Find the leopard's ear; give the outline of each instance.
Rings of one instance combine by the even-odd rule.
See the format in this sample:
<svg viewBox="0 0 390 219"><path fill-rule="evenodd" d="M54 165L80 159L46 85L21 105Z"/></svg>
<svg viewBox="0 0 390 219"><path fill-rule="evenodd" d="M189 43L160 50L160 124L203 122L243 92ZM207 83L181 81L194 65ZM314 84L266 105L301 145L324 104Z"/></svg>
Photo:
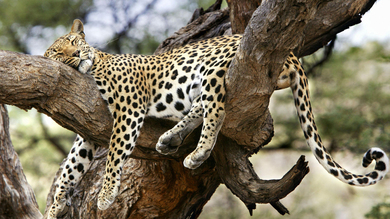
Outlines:
<svg viewBox="0 0 390 219"><path fill-rule="evenodd" d="M83 22L82 24L81 20L77 19L75 19L71 28L71 33L76 33L82 35L84 39L84 31Z"/></svg>

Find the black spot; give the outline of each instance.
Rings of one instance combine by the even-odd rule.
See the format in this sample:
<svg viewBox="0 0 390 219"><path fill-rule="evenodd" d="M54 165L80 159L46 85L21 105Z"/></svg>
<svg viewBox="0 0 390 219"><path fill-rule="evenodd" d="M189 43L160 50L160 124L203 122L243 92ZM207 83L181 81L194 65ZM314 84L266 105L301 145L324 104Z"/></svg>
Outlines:
<svg viewBox="0 0 390 219"><path fill-rule="evenodd" d="M136 126L137 124L134 120L131 125L131 129L134 129Z"/></svg>
<svg viewBox="0 0 390 219"><path fill-rule="evenodd" d="M332 167L335 167L335 164L333 162L329 161L328 160L328 165Z"/></svg>
<svg viewBox="0 0 390 219"><path fill-rule="evenodd" d="M108 98L108 103L111 104L115 103L114 102L113 98L111 97Z"/></svg>
<svg viewBox="0 0 390 219"><path fill-rule="evenodd" d="M69 179L72 180L74 179L74 176L73 175L69 175Z"/></svg>
<svg viewBox="0 0 390 219"><path fill-rule="evenodd" d="M317 148L315 150L316 155L321 159L323 159L324 158L323 153L323 151L321 149Z"/></svg>
<svg viewBox="0 0 390 219"><path fill-rule="evenodd" d="M123 152L123 150L118 150L117 153L119 155L121 155Z"/></svg>
<svg viewBox="0 0 390 219"><path fill-rule="evenodd" d="M173 100L173 97L171 93L168 93L166 96L166 101L169 105Z"/></svg>
<svg viewBox="0 0 390 219"><path fill-rule="evenodd" d="M301 89L299 89L298 92L298 96L301 97L303 96L303 93Z"/></svg>
<svg viewBox="0 0 390 219"><path fill-rule="evenodd" d="M306 123L306 119L305 116L304 117L302 114L300 118L302 123Z"/></svg>
<svg viewBox="0 0 390 219"><path fill-rule="evenodd" d="M186 82L187 78L186 76L181 76L183 77L180 77L178 81L180 85L181 84L182 84Z"/></svg>
<svg viewBox="0 0 390 219"><path fill-rule="evenodd" d="M330 169L330 173L335 176L337 177L339 175L337 170L333 169Z"/></svg>
<svg viewBox="0 0 390 219"><path fill-rule="evenodd" d="M92 161L93 157L93 153L91 149L90 151L89 149L88 156L89 161Z"/></svg>
<svg viewBox="0 0 390 219"><path fill-rule="evenodd" d="M157 102L161 97L162 96L160 92L159 94L156 95L153 100L155 102Z"/></svg>
<svg viewBox="0 0 390 219"><path fill-rule="evenodd" d="M87 150L86 149L82 149L79 151L79 155L83 158L86 158L87 154Z"/></svg>
<svg viewBox="0 0 390 219"><path fill-rule="evenodd" d="M362 163L363 167L367 167L370 163L371 165L372 159L368 159L365 157L363 157L363 159Z"/></svg>
<svg viewBox="0 0 390 219"><path fill-rule="evenodd" d="M165 110L166 108L166 106L162 103L161 102L157 104L156 107L157 112L160 112Z"/></svg>
<svg viewBox="0 0 390 219"><path fill-rule="evenodd" d="M381 171L387 170L386 169L386 164L382 161L378 161L376 164L375 169Z"/></svg>
<svg viewBox="0 0 390 219"><path fill-rule="evenodd" d="M213 77L210 81L211 86L214 87L216 84L217 80L214 78Z"/></svg>
<svg viewBox="0 0 390 219"><path fill-rule="evenodd" d="M369 180L367 179L369 178L363 177L365 178L360 178L356 180L360 183L358 184L367 184Z"/></svg>
<svg viewBox="0 0 390 219"><path fill-rule="evenodd" d="M81 164L78 164L77 168L78 172L82 172L84 170L84 166L80 163Z"/></svg>
<svg viewBox="0 0 390 219"><path fill-rule="evenodd" d="M377 159L379 159L383 157L383 153L379 151L375 151L374 153L373 151L373 157Z"/></svg>
<svg viewBox="0 0 390 219"><path fill-rule="evenodd" d="M131 119L129 118L127 119L126 120L126 124L129 126L131 122Z"/></svg>
<svg viewBox="0 0 390 219"><path fill-rule="evenodd" d="M181 88L179 88L178 90L177 88L177 93L179 98L182 99L184 99L184 94Z"/></svg>
<svg viewBox="0 0 390 219"><path fill-rule="evenodd" d="M222 78L224 76L225 72L225 70L220 70L217 72L216 73L217 76Z"/></svg>
<svg viewBox="0 0 390 219"><path fill-rule="evenodd" d="M210 84L207 84L206 88L205 86L205 90L209 92L210 90Z"/></svg>
<svg viewBox="0 0 390 219"><path fill-rule="evenodd" d="M300 68L298 71L301 76L303 76L303 70Z"/></svg>
<svg viewBox="0 0 390 219"><path fill-rule="evenodd" d="M217 97L217 101L220 102L221 102L224 96L223 94L219 94Z"/></svg>
<svg viewBox="0 0 390 219"><path fill-rule="evenodd" d="M207 72L207 76L208 75L211 75L214 71L214 69L210 69L207 71L206 70L205 75L206 73Z"/></svg>
<svg viewBox="0 0 390 219"><path fill-rule="evenodd" d="M175 105L175 109L179 111L183 110L184 109L184 105L180 102L176 102Z"/></svg>
<svg viewBox="0 0 390 219"><path fill-rule="evenodd" d="M72 163L76 163L76 160L74 156L71 160Z"/></svg>
<svg viewBox="0 0 390 219"><path fill-rule="evenodd" d="M343 176L345 180L349 180L352 179L352 175L351 177L350 173L344 171L340 171Z"/></svg>
<svg viewBox="0 0 390 219"><path fill-rule="evenodd" d="M307 134L310 138L312 135L313 127L312 129L311 125L307 125Z"/></svg>
<svg viewBox="0 0 390 219"><path fill-rule="evenodd" d="M373 179L376 179L378 177L378 173L375 171L374 171L370 173L369 176L370 177Z"/></svg>
<svg viewBox="0 0 390 219"><path fill-rule="evenodd" d="M302 103L300 106L300 110L303 111L305 111L305 105Z"/></svg>
<svg viewBox="0 0 390 219"><path fill-rule="evenodd" d="M129 134L125 134L124 137L124 138L127 142L128 140L129 142L130 136Z"/></svg>
<svg viewBox="0 0 390 219"><path fill-rule="evenodd" d="M172 83L167 82L165 85L165 89L170 90L168 89L172 88L173 84L172 86Z"/></svg>
<svg viewBox="0 0 390 219"><path fill-rule="evenodd" d="M215 93L218 94L219 93L221 89L221 85L218 85L215 89Z"/></svg>
<svg viewBox="0 0 390 219"><path fill-rule="evenodd" d="M164 81L161 81L159 84L158 88L161 89L164 85Z"/></svg>
<svg viewBox="0 0 390 219"><path fill-rule="evenodd" d="M114 163L114 166L117 166L119 164L120 160L121 159L116 159Z"/></svg>

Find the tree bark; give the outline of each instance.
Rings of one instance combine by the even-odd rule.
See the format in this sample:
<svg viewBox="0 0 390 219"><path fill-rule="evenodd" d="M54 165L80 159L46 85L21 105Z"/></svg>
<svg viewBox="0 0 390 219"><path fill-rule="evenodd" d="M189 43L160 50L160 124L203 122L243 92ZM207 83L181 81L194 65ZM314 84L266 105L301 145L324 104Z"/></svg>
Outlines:
<svg viewBox="0 0 390 219"><path fill-rule="evenodd" d="M70 194L71 202L65 218L196 218L219 184L223 183L246 204L250 212L256 207L255 203L271 203L282 215L289 211L278 201L295 189L309 170L304 159L300 158L287 174L280 180L261 180L254 171L248 157L270 141L273 135L272 118L268 110L269 99L273 92L278 74L289 51L293 50L300 54L307 54L327 43L330 38L350 25L358 22L362 13L370 8L373 1L353 0L313 1L276 0L264 2L256 9L247 27L239 50L226 77L227 95L226 118L218 140L212 155L202 166L195 170L185 169L182 164L183 158L195 148L199 134L199 129L195 130L185 141L178 153L168 156L162 155L155 151L155 145L159 136L174 125L174 123L157 119L147 119L137 142L137 146L124 167L120 194L110 209L106 211L97 210L96 202L101 186L112 123L112 118L91 76L81 74L73 69L60 63L38 56L31 56L5 51L0 51L0 103L14 105L24 109L35 108L51 117L62 126L80 134L100 147L88 172ZM214 11L210 9L203 12L199 10L193 17L193 21L163 42L155 53L158 54L197 40L232 32L230 29L229 14L238 12L226 9ZM47 206L51 206L54 190L53 185L47 201ZM231 0L229 5L239 5L237 0ZM247 6L245 16L251 13ZM238 19L235 14L233 24ZM216 8L220 0L212 8Z"/></svg>
<svg viewBox="0 0 390 219"><path fill-rule="evenodd" d="M0 179L0 219L13 219L36 218L40 218L43 216L40 212L32 189L28 183L24 174L22 166L11 142L9 131L9 120L7 111L4 105L0 105Z"/></svg>

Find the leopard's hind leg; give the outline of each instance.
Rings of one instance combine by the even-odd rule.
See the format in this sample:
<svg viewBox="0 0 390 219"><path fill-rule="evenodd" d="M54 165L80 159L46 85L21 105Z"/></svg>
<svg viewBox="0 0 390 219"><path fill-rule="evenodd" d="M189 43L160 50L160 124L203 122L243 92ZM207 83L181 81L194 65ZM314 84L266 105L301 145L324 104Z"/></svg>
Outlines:
<svg viewBox="0 0 390 219"><path fill-rule="evenodd" d="M94 144L87 141L81 137L77 136L75 141L65 163L62 171L55 184L56 188L53 202L50 208L49 213L49 219L57 218L63 211L67 202L69 190L77 184L80 180L85 172L89 167L95 153L95 148Z"/></svg>

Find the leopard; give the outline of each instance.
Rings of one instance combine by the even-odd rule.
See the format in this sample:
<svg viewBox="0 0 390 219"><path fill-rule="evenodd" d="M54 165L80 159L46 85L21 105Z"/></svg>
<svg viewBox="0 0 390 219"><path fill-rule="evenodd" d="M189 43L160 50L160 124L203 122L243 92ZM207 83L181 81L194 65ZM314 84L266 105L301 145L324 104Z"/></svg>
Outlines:
<svg viewBox="0 0 390 219"><path fill-rule="evenodd" d="M239 47L243 35L224 35L193 42L159 55L113 54L103 52L86 43L83 23L76 18L69 33L58 38L46 51L44 56L65 64L77 70L82 74L88 74L93 77L100 92L108 107L113 119L113 124L102 187L98 196L97 205L100 210L107 210L118 195L123 165L134 149L146 116L177 121L175 126L161 135L156 143L156 150L163 155L176 153L184 139L195 129L201 125L201 132L197 146L182 162L185 167L191 169L198 168L210 155L224 120L226 95L225 76ZM372 185L383 179L388 171L389 159L384 151L376 147L371 148L364 154L362 166L368 167L374 159L376 163L373 171L364 175L352 173L339 165L325 148L316 126L309 96L309 89L307 76L297 57L291 51L283 65L275 86L275 90L291 88L300 125L307 143L315 157L328 173L345 183L357 186L365 186ZM53 202L49 211L49 218L55 218L62 213L69 197L69 190L77 184L88 169L95 155L96 147L92 142L77 135L60 175L55 183L56 188Z"/></svg>

